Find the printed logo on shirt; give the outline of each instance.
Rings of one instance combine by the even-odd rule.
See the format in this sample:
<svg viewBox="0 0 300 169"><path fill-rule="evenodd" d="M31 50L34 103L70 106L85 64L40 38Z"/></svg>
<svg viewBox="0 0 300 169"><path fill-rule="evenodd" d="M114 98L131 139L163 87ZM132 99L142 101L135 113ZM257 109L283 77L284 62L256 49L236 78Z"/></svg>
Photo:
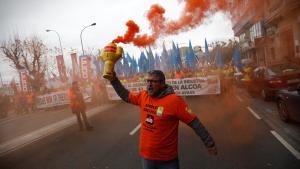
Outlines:
<svg viewBox="0 0 300 169"><path fill-rule="evenodd" d="M156 112L157 106L152 105L150 104L146 104L144 108L143 107L143 111L144 111L151 114L156 114Z"/></svg>
<svg viewBox="0 0 300 169"><path fill-rule="evenodd" d="M146 121L146 123L153 125L154 123L154 116L153 115L147 114Z"/></svg>
<svg viewBox="0 0 300 169"><path fill-rule="evenodd" d="M186 106L185 111L188 112L190 114L192 114L192 112L191 108L187 107Z"/></svg>
<svg viewBox="0 0 300 169"><path fill-rule="evenodd" d="M161 117L163 113L164 107L160 106L157 108L156 115Z"/></svg>

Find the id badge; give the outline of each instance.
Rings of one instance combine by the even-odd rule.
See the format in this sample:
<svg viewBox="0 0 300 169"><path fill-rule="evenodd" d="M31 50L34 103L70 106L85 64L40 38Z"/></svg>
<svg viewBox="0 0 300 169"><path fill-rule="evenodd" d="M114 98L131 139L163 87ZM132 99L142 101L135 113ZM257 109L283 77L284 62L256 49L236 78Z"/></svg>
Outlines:
<svg viewBox="0 0 300 169"><path fill-rule="evenodd" d="M157 109L156 115L161 117L163 113L164 108L161 106L160 105Z"/></svg>

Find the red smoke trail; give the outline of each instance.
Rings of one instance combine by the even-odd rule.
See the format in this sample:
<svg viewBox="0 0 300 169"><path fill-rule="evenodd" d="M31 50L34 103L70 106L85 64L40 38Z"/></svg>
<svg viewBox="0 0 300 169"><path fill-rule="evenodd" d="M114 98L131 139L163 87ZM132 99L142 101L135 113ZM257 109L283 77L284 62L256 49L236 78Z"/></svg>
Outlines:
<svg viewBox="0 0 300 169"><path fill-rule="evenodd" d="M181 15L178 20L168 22L167 24L166 22L166 34L168 35L172 34L176 34L180 32L189 30L196 27L197 26L202 22L205 16L205 14L209 9L211 5L209 0L185 0L185 4L186 3L183 11L181 14Z"/></svg>
<svg viewBox="0 0 300 169"><path fill-rule="evenodd" d="M114 43L118 43L121 42L127 44L125 43L129 43L133 41L135 34L139 32L139 26L131 20L130 20L128 21L127 21L126 25L128 28L124 36L122 37L123 36L118 36L117 38L113 40Z"/></svg>
<svg viewBox="0 0 300 169"><path fill-rule="evenodd" d="M178 20L168 20L164 17L165 9L161 6L157 4L152 5L146 15L150 25L151 30L151 34L138 34L140 30L138 25L134 21L130 20L126 23L127 28L128 28L124 36L119 36L112 42L119 43L121 42L126 44L131 43L139 47L151 45L160 37L168 35L172 35L195 28L195 27L200 25L205 17L208 11L214 12L222 10L223 11L232 11L232 5L236 5L241 3L240 0L230 0L232 1L224 0L180 0L178 1L184 3L184 8ZM256 1L258 0L253 0L253 2Z"/></svg>
<svg viewBox="0 0 300 169"><path fill-rule="evenodd" d="M128 29L127 30L124 36L119 36L115 39L112 42L117 43L121 42L126 44L131 42L135 45L141 47L149 45L154 43L157 38L159 37L160 33L160 31L164 29L164 25L165 19L163 16L164 12L165 12L164 8L156 4L154 6L153 4L147 14L147 19L149 20L151 29L152 29L152 35L142 34L144 35L136 35L139 31L139 26L131 20L127 21L126 25Z"/></svg>
<svg viewBox="0 0 300 169"><path fill-rule="evenodd" d="M205 13L209 10L210 4L210 0L184 0L181 2L185 3L184 9L182 13L178 20L167 21L164 16L165 10L163 7L157 4L152 5L146 15L149 22L151 30L151 34L147 34L139 35L139 29L138 25L131 20L126 23L127 28L128 28L124 36L119 36L112 41L116 43L122 42L126 44L128 43L132 43L137 46L141 47L153 44L159 37L168 35L177 34L180 32L189 30L199 25L202 21L205 16Z"/></svg>

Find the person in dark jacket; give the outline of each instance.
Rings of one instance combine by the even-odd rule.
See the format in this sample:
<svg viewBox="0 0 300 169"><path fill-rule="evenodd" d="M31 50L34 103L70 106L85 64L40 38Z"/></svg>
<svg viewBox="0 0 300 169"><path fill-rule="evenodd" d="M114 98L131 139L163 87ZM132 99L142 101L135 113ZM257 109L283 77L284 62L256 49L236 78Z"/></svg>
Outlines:
<svg viewBox="0 0 300 169"><path fill-rule="evenodd" d="M83 125L83 121L87 130L92 130L93 128L89 123L87 119L86 112L86 107L83 96L78 85L78 81L74 81L68 92L68 94L70 101L70 107L73 113L74 114L76 115L80 130L84 130Z"/></svg>
<svg viewBox="0 0 300 169"><path fill-rule="evenodd" d="M141 120L140 143L139 149L144 169L179 169L178 150L178 130L179 120L190 126L201 139L211 155L217 155L217 149L214 140L191 109L181 97L176 95L172 87L165 83L165 76L163 72L159 70L153 70L148 73L146 80L147 86L147 90L145 90L135 93L128 91L120 82L115 73L110 82L119 96L126 102L139 106L141 111Z"/></svg>

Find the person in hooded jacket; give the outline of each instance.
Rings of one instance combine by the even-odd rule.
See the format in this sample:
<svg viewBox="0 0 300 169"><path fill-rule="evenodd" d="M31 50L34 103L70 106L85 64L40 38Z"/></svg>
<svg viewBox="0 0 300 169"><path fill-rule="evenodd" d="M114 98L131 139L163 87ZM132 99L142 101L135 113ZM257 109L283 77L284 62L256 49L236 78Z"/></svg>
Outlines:
<svg viewBox="0 0 300 169"><path fill-rule="evenodd" d="M72 113L76 115L79 126L80 131L82 131L84 130L83 121L87 130L93 130L93 128L89 123L87 119L86 112L86 106L84 100L83 95L81 92L77 81L74 81L68 92L68 96L70 100L70 107L72 111Z"/></svg>
<svg viewBox="0 0 300 169"><path fill-rule="evenodd" d="M178 130L179 120L190 126L201 139L206 147L209 153L213 155L217 155L217 149L213 139L192 110L187 105L185 101L181 97L176 95L172 87L165 83L165 76L163 72L159 70L153 70L148 72L146 79L147 86L147 90L143 90L137 93L129 91L121 84L115 73L110 82L117 93L124 101L138 106L140 107L141 115L141 128L140 135L139 152L142 158L143 169L179 169L178 150Z"/></svg>

